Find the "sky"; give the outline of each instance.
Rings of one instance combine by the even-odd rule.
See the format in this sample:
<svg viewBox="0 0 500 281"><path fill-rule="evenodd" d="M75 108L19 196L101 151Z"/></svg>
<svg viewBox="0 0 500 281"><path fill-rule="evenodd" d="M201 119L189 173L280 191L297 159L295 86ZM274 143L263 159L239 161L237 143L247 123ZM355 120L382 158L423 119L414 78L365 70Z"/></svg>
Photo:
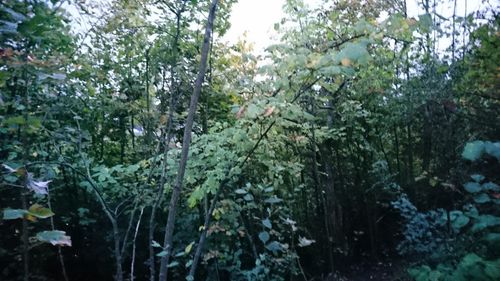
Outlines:
<svg viewBox="0 0 500 281"><path fill-rule="evenodd" d="M246 40L254 44L254 50L256 54L263 54L266 47L277 42L278 35L274 29L274 24L280 22L285 15L282 8L287 0L239 0L238 3L234 4L230 18L231 26L228 32L222 39L227 42L231 43L235 43L246 34ZM464 15L465 11L469 13L473 11L477 11L480 7L485 5L482 0L457 0L457 15ZM86 17L82 17L74 6L69 5L64 7L77 20L73 24L79 32L88 30L91 25ZM440 15L447 18L451 18L453 11L453 1L448 0L449 3L439 5L436 10ZM424 14L423 10L418 8L417 2L422 0L407 0L408 10L409 16L417 18L419 14ZM85 5L103 5L111 0L87 0ZM323 0L303 0L308 6L313 7L320 4ZM438 47L440 49L445 49L451 40L443 40ZM488 0L496 6L500 6L500 0Z"/></svg>
<svg viewBox="0 0 500 281"><path fill-rule="evenodd" d="M282 10L285 0L240 0L234 5L230 19L231 27L224 39L231 43L235 43L242 37L245 32L247 40L254 43L255 53L262 53L265 48L271 44L277 41L272 39L277 35L273 28L275 23L279 22L285 15ZM457 15L464 15L466 7L468 12L479 10L482 0L457 0ZM436 10L439 14L447 18L452 16L453 12L453 1L447 1L451 3L439 5ZM423 14L423 11L418 9L417 0L407 0L409 17L418 17L419 14ZM310 6L318 5L319 0L304 0L304 2Z"/></svg>

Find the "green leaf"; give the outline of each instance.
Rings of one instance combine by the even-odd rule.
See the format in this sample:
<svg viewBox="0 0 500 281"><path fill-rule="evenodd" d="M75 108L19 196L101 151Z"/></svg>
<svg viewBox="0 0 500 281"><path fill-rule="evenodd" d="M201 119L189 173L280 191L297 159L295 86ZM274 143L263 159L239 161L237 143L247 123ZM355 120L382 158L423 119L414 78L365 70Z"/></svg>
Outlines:
<svg viewBox="0 0 500 281"><path fill-rule="evenodd" d="M365 60L366 57L369 57L369 54L366 48L366 44L357 42L358 43L350 43L352 42L345 44L345 47L340 51L338 55L339 61L346 58L350 60L351 61L356 61Z"/></svg>
<svg viewBox="0 0 500 281"><path fill-rule="evenodd" d="M477 218L476 222L471 229L474 232L480 231L489 227L500 225L500 217L495 216L491 215L481 215Z"/></svg>
<svg viewBox="0 0 500 281"><path fill-rule="evenodd" d="M52 244L52 245L67 246L71 246L71 238L65 235L67 234L63 231L55 230L53 231L47 231L39 232L36 237L39 241Z"/></svg>
<svg viewBox="0 0 500 281"><path fill-rule="evenodd" d="M169 263L167 267L170 268L171 268L175 267L179 265L179 262L175 261L171 262L170 265Z"/></svg>
<svg viewBox="0 0 500 281"><path fill-rule="evenodd" d="M474 197L474 201L479 204L483 204L491 201L490 197L486 194L485 193L481 193L475 196Z"/></svg>
<svg viewBox="0 0 500 281"><path fill-rule="evenodd" d="M167 255L167 251L162 251L157 254L156 255L156 256L161 257L163 257Z"/></svg>
<svg viewBox="0 0 500 281"><path fill-rule="evenodd" d="M162 247L158 242L153 240L152 242L152 246L156 248L161 248Z"/></svg>
<svg viewBox="0 0 500 281"><path fill-rule="evenodd" d="M467 192L472 193L476 193L481 191L481 187L479 183L475 182L469 182L465 184L464 183L464 187Z"/></svg>
<svg viewBox="0 0 500 281"><path fill-rule="evenodd" d="M269 219L264 219L263 221L262 219L262 224L266 227L270 229L272 229L272 224Z"/></svg>
<svg viewBox="0 0 500 281"><path fill-rule="evenodd" d="M249 201L253 201L254 199L253 195L249 194L246 194L243 198L244 200Z"/></svg>
<svg viewBox="0 0 500 281"><path fill-rule="evenodd" d="M485 190L493 191L495 192L499 192L500 190L500 186L492 182L487 182L482 185L482 189Z"/></svg>
<svg viewBox="0 0 500 281"><path fill-rule="evenodd" d="M273 252L274 253L282 249L282 247L280 243L276 241L273 241L271 242L265 246L268 250Z"/></svg>
<svg viewBox="0 0 500 281"><path fill-rule="evenodd" d="M491 243L500 243L500 233L489 233L483 238L486 240Z"/></svg>
<svg viewBox="0 0 500 281"><path fill-rule="evenodd" d="M275 196L269 198L263 201L267 202L265 203L273 204L282 202L283 200Z"/></svg>
<svg viewBox="0 0 500 281"><path fill-rule="evenodd" d="M275 189L272 187L267 187L269 188L265 188L264 191L264 192L268 193L273 191Z"/></svg>
<svg viewBox="0 0 500 281"><path fill-rule="evenodd" d="M474 174L470 176L474 181L479 183L480 182L486 178L482 175L478 174Z"/></svg>
<svg viewBox="0 0 500 281"><path fill-rule="evenodd" d="M186 246L184 252L185 254L189 254L191 251L194 244L194 242L192 242Z"/></svg>
<svg viewBox="0 0 500 281"><path fill-rule="evenodd" d="M453 228L458 230L465 226L470 222L470 218L466 216L460 211L454 211L450 212L450 218L452 222L452 226Z"/></svg>
<svg viewBox="0 0 500 281"><path fill-rule="evenodd" d="M236 194L240 194L240 195L248 193L247 192L247 191L243 189L236 189L235 192Z"/></svg>
<svg viewBox="0 0 500 281"><path fill-rule="evenodd" d="M423 32L426 32L424 33L430 32L430 28L431 28L433 24L432 20L432 16L429 14L419 15L419 25Z"/></svg>
<svg viewBox="0 0 500 281"><path fill-rule="evenodd" d="M263 110L253 103L249 105L247 109L247 114L248 118L252 118L251 119L255 118L261 114Z"/></svg>
<svg viewBox="0 0 500 281"><path fill-rule="evenodd" d="M266 231L262 231L264 232L260 232L258 235L259 238L264 244L268 242L266 241L269 241L270 237L269 233Z"/></svg>
<svg viewBox="0 0 500 281"><path fill-rule="evenodd" d="M500 142L495 142L495 143L487 141L487 142L484 143L484 148L486 153L492 156L497 158L500 162Z"/></svg>
<svg viewBox="0 0 500 281"><path fill-rule="evenodd" d="M27 210L19 209L5 209L3 212L3 219L6 220L21 219L25 216L24 215L28 213L28 211Z"/></svg>
<svg viewBox="0 0 500 281"><path fill-rule="evenodd" d="M481 157L484 151L484 142L482 141L476 141L465 144L464 151L463 150L462 157L464 158L471 161L475 161Z"/></svg>

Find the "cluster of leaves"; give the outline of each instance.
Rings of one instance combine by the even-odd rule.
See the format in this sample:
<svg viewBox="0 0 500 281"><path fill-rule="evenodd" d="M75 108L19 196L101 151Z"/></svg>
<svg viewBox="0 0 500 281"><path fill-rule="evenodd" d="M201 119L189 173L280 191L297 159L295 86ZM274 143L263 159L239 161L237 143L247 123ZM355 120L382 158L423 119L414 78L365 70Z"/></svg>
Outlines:
<svg viewBox="0 0 500 281"><path fill-rule="evenodd" d="M405 251L421 254L428 260L435 262L437 266L433 269L427 265L416 266L409 270L410 275L417 280L497 280L500 276L498 268L500 261L498 249L500 218L497 207L500 203L498 200L500 189L498 185L489 181L485 181L485 176L478 174L473 174L470 181L463 185L465 191L471 195L473 202L463 206L462 210L452 210L447 213L443 210L431 211L424 213L419 213L413 205L403 198L399 202L395 202L394 206L399 209L407 220L405 241L400 245ZM476 141L466 144L462 157L471 161L478 161L484 157L496 157L500 150L497 143ZM483 154L484 146L489 147Z"/></svg>

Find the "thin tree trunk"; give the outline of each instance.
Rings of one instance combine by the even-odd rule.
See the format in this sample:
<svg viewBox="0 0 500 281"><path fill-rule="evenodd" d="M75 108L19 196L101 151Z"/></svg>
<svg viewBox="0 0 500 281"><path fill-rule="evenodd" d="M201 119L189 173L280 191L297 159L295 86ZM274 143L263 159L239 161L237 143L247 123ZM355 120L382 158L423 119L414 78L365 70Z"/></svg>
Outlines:
<svg viewBox="0 0 500 281"><path fill-rule="evenodd" d="M135 214L137 210L137 205L140 203L138 202L140 201L136 200L134 207L130 215L130 217L127 229L125 233L121 247L121 254L123 257L126 249L126 248L128 237L131 231L133 225L134 217L135 219Z"/></svg>
<svg viewBox="0 0 500 281"><path fill-rule="evenodd" d="M188 155L191 139L191 134L199 98L207 66L207 61L210 43L210 39L212 32L218 0L212 0L211 4L206 28L204 38L201 55L201 60L198 74L196 80L193 93L191 97L190 105L184 131L183 142L180 161L175 183L172 193L169 208L167 223L165 227L165 234L163 246L166 253L161 259L159 280L163 281L167 280L168 269L168 265L172 249L172 244L178 200L181 194L183 181L188 159Z"/></svg>
<svg viewBox="0 0 500 281"><path fill-rule="evenodd" d="M205 216L204 228L201 234L199 239L198 246L196 250L190 270L188 275L187 280L190 281L194 280L194 275L196 272L197 266L199 262L203 248L202 246L204 245L206 238L208 229L211 221L210 218L215 208L218 197L223 187L221 186L217 191L214 197L213 197L211 205L208 211Z"/></svg>
<svg viewBox="0 0 500 281"><path fill-rule="evenodd" d="M401 174L400 152L399 151L400 146L397 128L397 126L395 126L393 127L395 142L395 152L397 169L397 173L398 183L401 183L402 179Z"/></svg>
<svg viewBox="0 0 500 281"><path fill-rule="evenodd" d="M140 225L141 221L144 211L144 207L141 207L140 213L138 219L135 229L134 235L132 243L133 246L131 259L130 274L130 281L134 281L135 276L134 275L135 264L136 250L136 242Z"/></svg>
<svg viewBox="0 0 500 281"><path fill-rule="evenodd" d="M29 242L28 223L26 219L22 219L22 234L21 238L23 247L22 246L23 262L23 270L24 268L23 277L23 281L29 281L29 274L30 276L29 267ZM23 209L26 210L28 209L27 203L26 194L24 191L21 196L22 206Z"/></svg>
<svg viewBox="0 0 500 281"><path fill-rule="evenodd" d="M64 258L63 258L61 246L57 246L58 248L58 256L59 262L61 266L62 274L65 281L67 281L69 280L67 274L64 261ZM51 204L50 190L47 193L48 204L48 208L51 210L53 210ZM55 229L55 225L54 220L52 215L50 218L51 229L54 231ZM64 168L63 170L63 174L65 174L64 172Z"/></svg>
<svg viewBox="0 0 500 281"><path fill-rule="evenodd" d="M157 210L162 201L164 192L164 188L166 181L166 177L168 153L170 148L170 143L173 137L173 124L174 114L179 103L178 99L180 95L179 90L179 86L175 79L175 67L177 63L178 48L178 44L180 37L180 33L182 14L185 11L186 1L184 1L182 7L176 11L176 31L172 45L173 45L173 60L171 64L170 74L171 93L166 133L166 143L164 147L160 181L157 194L151 210L151 214L149 224L148 242L149 254L149 261L150 281L154 281L156 277L154 246L153 248L154 233L156 226L155 222Z"/></svg>
<svg viewBox="0 0 500 281"><path fill-rule="evenodd" d="M115 218L110 218L113 229L114 246L114 250L116 269L116 273L115 280L118 281L123 281L122 257L121 253L120 242L120 235L119 231L118 224Z"/></svg>

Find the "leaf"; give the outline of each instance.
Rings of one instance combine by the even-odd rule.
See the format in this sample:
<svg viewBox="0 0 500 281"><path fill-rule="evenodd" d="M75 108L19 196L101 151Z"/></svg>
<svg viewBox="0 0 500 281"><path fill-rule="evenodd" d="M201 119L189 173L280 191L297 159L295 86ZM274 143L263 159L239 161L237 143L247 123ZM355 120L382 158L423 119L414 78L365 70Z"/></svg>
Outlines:
<svg viewBox="0 0 500 281"><path fill-rule="evenodd" d="M369 57L369 54L366 48L366 44L358 42L354 43L350 42L346 44L345 45L340 52L339 51L338 57L343 66L350 66L352 63L352 61L356 61L365 60L365 58Z"/></svg>
<svg viewBox="0 0 500 281"><path fill-rule="evenodd" d="M2 166L6 169L8 173L14 173L18 170L16 169L15 169L5 164L2 164Z"/></svg>
<svg viewBox="0 0 500 281"><path fill-rule="evenodd" d="M483 204L491 201L490 197L486 194L484 193L480 193L482 194L479 194L475 196L474 197L474 201L479 204Z"/></svg>
<svg viewBox="0 0 500 281"><path fill-rule="evenodd" d="M275 196L269 198L265 200L263 201L270 204L272 204L279 203L283 201L283 200Z"/></svg>
<svg viewBox="0 0 500 281"><path fill-rule="evenodd" d="M250 104L248 107L247 112L247 116L252 119L255 118L261 114L262 112L261 108L254 104Z"/></svg>
<svg viewBox="0 0 500 281"><path fill-rule="evenodd" d="M487 142L484 143L484 148L486 153L494 157L496 157L500 162L500 142L495 142L495 143L487 141Z"/></svg>
<svg viewBox="0 0 500 281"><path fill-rule="evenodd" d="M244 200L249 201L253 201L254 199L253 195L249 194L246 194L243 198Z"/></svg>
<svg viewBox="0 0 500 281"><path fill-rule="evenodd" d="M484 142L482 141L476 141L465 144L464 151L463 150L462 157L464 158L471 161L475 161L481 157L484 151Z"/></svg>
<svg viewBox="0 0 500 281"><path fill-rule="evenodd" d="M17 33L18 24L16 23L11 22L2 20L0 20L0 33Z"/></svg>
<svg viewBox="0 0 500 281"><path fill-rule="evenodd" d="M194 244L194 242L192 242L186 246L184 252L185 254L189 254L191 251Z"/></svg>
<svg viewBox="0 0 500 281"><path fill-rule="evenodd" d="M265 188L264 191L264 192L268 193L273 191L275 189L272 187L267 187L269 188Z"/></svg>
<svg viewBox="0 0 500 281"><path fill-rule="evenodd" d="M476 222L471 229L474 232L480 231L486 228L494 226L500 225L500 217L495 216L491 215L480 215L476 220Z"/></svg>
<svg viewBox="0 0 500 281"><path fill-rule="evenodd" d="M269 233L266 231L262 231L264 232L260 232L258 235L259 238L264 244L268 242L266 241L269 241L270 237Z"/></svg>
<svg viewBox="0 0 500 281"><path fill-rule="evenodd" d="M42 206L38 204L34 204L28 209L29 215L42 219L48 218L54 215L55 215L51 210Z"/></svg>
<svg viewBox="0 0 500 281"><path fill-rule="evenodd" d="M273 252L274 253L282 249L282 247L280 243L276 241L273 241L271 242L265 246L268 250Z"/></svg>
<svg viewBox="0 0 500 281"><path fill-rule="evenodd" d="M56 80L62 80L66 79L66 75L63 73L55 73L50 76L50 77Z"/></svg>
<svg viewBox="0 0 500 281"><path fill-rule="evenodd" d="M247 192L247 191L243 189L236 189L235 192L236 194L240 194L240 195L248 193Z"/></svg>
<svg viewBox="0 0 500 281"><path fill-rule="evenodd" d="M156 255L156 256L161 257L163 257L167 255L167 251L162 251L157 254Z"/></svg>
<svg viewBox="0 0 500 281"><path fill-rule="evenodd" d="M470 176L474 181L479 183L480 182L484 180L486 178L482 175L478 174L474 174Z"/></svg>
<svg viewBox="0 0 500 281"><path fill-rule="evenodd" d="M304 247L309 246L314 243L316 242L316 241L312 239L308 239L303 237L299 237L299 242L298 246L300 247Z"/></svg>
<svg viewBox="0 0 500 281"><path fill-rule="evenodd" d="M475 182L469 182L465 184L464 183L464 187L467 192L472 193L476 193L481 191L481 187L479 183Z"/></svg>
<svg viewBox="0 0 500 281"><path fill-rule="evenodd" d="M266 227L270 229L272 229L272 224L269 219L264 219L263 221L262 219L262 224Z"/></svg>
<svg viewBox="0 0 500 281"><path fill-rule="evenodd" d="M467 225L470 221L469 217L465 216L461 211L454 211L450 212L450 218L452 222L452 226L453 228L458 230Z"/></svg>
<svg viewBox="0 0 500 281"><path fill-rule="evenodd" d="M429 14L425 14L423 15L419 15L419 25L423 32L429 32L431 27L433 24L432 20L432 16Z"/></svg>
<svg viewBox="0 0 500 281"><path fill-rule="evenodd" d="M171 268L175 267L179 265L179 262L175 261L171 262L170 265L169 263L167 267L170 268Z"/></svg>
<svg viewBox="0 0 500 281"><path fill-rule="evenodd" d="M19 209L5 209L3 212L3 219L5 220L9 220L20 219L24 217L24 215L28 213L28 211L27 210Z"/></svg>
<svg viewBox="0 0 500 281"><path fill-rule="evenodd" d="M37 194L41 194L44 195L48 194L48 184L52 181L35 181L31 173L28 173L27 180L27 188L33 191Z"/></svg>
<svg viewBox="0 0 500 281"><path fill-rule="evenodd" d="M490 233L488 234L483 238L489 242L494 243L499 243L500 241L500 233Z"/></svg>
<svg viewBox="0 0 500 281"><path fill-rule="evenodd" d="M159 248L163 247L158 243L158 242L153 240L152 243L152 247Z"/></svg>
<svg viewBox="0 0 500 281"><path fill-rule="evenodd" d="M485 190L493 191L495 192L499 192L500 190L500 186L492 182L487 182L482 185L482 189Z"/></svg>
<svg viewBox="0 0 500 281"><path fill-rule="evenodd" d="M9 14L14 21L20 22L26 20L26 16L15 11L10 8L7 7L2 5L1 7L0 5L0 9Z"/></svg>
<svg viewBox="0 0 500 281"><path fill-rule="evenodd" d="M71 246L71 239L69 236L68 237L64 231L55 230L53 231L47 231L39 232L36 237L39 241L49 243L53 245L64 246Z"/></svg>

